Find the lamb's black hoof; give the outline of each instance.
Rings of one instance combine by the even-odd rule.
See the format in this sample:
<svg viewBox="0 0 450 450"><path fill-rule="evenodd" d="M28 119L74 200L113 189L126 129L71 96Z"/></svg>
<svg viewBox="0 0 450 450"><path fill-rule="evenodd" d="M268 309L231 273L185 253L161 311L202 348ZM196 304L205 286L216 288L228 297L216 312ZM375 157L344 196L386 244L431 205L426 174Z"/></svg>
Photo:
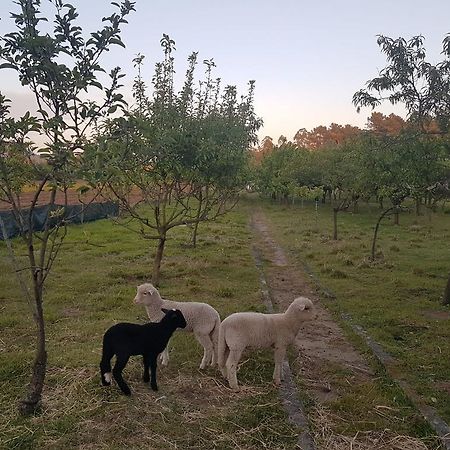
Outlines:
<svg viewBox="0 0 450 450"><path fill-rule="evenodd" d="M122 389L123 394L127 396L131 396L131 392L129 388L124 389L126 388Z"/></svg>
<svg viewBox="0 0 450 450"><path fill-rule="evenodd" d="M153 391L158 391L158 389L157 385L152 385L151 388Z"/></svg>

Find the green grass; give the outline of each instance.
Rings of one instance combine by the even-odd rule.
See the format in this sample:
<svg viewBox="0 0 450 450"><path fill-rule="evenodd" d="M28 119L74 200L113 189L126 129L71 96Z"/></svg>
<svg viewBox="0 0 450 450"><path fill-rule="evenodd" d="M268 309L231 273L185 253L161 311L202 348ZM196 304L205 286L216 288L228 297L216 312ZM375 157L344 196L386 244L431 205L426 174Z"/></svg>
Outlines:
<svg viewBox="0 0 450 450"><path fill-rule="evenodd" d="M176 333L171 341L171 361L169 367L159 371L160 392L154 393L141 382L141 362L135 357L124 371L133 393L131 399L120 395L117 387L101 388L98 371L102 335L107 328L120 321L144 322L146 312L132 304L137 285L149 279L155 247L153 241L142 241L138 236L106 219L83 225L71 226L67 239L46 287L45 302L49 359L42 413L29 419L20 418L15 409L29 379L34 345L34 327L30 309L19 293L15 276L9 264L5 243L0 242L0 415L0 448L12 449L71 448L109 449L134 448L175 449L294 448L297 437L280 404L276 390L271 383L273 364L271 351L257 352L244 360L238 375L244 390L236 394L227 389L217 370L209 368L203 373L198 370L202 352L192 335ZM401 225L383 224L380 233L380 248L384 257L376 264L368 263L371 231L377 211L339 215L341 241L331 242L331 213L321 206L317 222L312 207L294 208L265 204L264 208L272 221L274 234L300 268L305 259L324 285L335 292L337 300L328 304L332 310L349 313L403 363L405 373L413 384L448 421L450 416L448 395L436 387L449 376L449 321L431 319L427 313L449 311L438 304L448 267L449 215L438 215L430 222L423 217L401 216ZM223 318L232 312L246 310L265 311L260 296L259 277L251 252L252 236L247 222L253 204L244 202L240 208L218 221L201 225L198 246L194 250L185 244L189 241L189 228L183 227L173 231L167 244L160 286L163 296L174 299L205 301L217 308ZM360 386L350 393L345 375L329 369L342 388L332 411L343 419L338 431L352 437L356 430L383 430L388 427L393 431L415 430L416 435L428 435L430 430L419 430L423 423L405 423L405 416L413 422L416 414L395 386L390 386L381 370L377 375L381 381L370 390ZM368 417L367 411L387 403L406 413L398 413L400 423L375 415ZM19 244L18 253L22 266L26 268L25 250Z"/></svg>
<svg viewBox="0 0 450 450"><path fill-rule="evenodd" d="M312 204L303 208L283 206L265 203L265 210L273 226L272 232L298 265L306 263L316 275L321 285L335 294L337 298L326 303L335 312L337 318L341 312L347 313L387 350L400 361L402 376L421 394L426 402L435 407L446 421L450 423L450 393L441 386L448 382L450 374L450 321L449 308L440 304L450 266L450 217L441 211L430 217L402 213L398 227L389 218L383 221L380 229L377 250L377 259L374 263L369 260L373 230L378 214L377 208L363 205L357 215L349 212L338 214L339 241L332 241L332 213L328 205L320 204L317 215Z"/></svg>
<svg viewBox="0 0 450 450"><path fill-rule="evenodd" d="M245 389L237 395L231 392L216 369L208 369L203 373L198 370L202 354L201 347L190 334L176 333L171 341L171 361L169 367L159 371L160 392L154 393L141 382L141 362L136 358L127 365L125 376L130 383L133 395L130 399L120 395L116 385L110 389L100 387L98 370L102 335L107 328L119 321L144 322L146 312L132 304L137 285L149 279L155 243L140 240L138 236L106 220L88 224L70 227L69 234L45 290L45 315L47 326L48 369L41 414L29 419L21 419L16 412L17 401L21 398L29 378L34 346L34 326L29 308L18 291L14 274L9 264L5 245L0 241L0 381L1 385L0 448L17 449L66 448L144 448L167 449L171 448L196 449L260 448L262 442L272 448L293 448L296 441L295 431L288 422L271 381L272 366L270 352L263 352L242 367L239 377ZM251 237L245 213L236 211L219 221L201 226L198 246L194 249L187 247L189 228L175 229L168 242L162 268L160 290L167 298L204 301L217 308L223 317L235 311L261 309L259 282L250 247ZM26 267L25 252L17 240L20 262Z"/></svg>

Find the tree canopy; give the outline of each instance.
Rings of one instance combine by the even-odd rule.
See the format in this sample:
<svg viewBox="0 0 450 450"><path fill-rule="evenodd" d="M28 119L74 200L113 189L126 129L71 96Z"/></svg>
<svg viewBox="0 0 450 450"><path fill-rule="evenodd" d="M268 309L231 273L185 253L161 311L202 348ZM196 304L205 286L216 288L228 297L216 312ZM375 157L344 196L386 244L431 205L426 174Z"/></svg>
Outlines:
<svg viewBox="0 0 450 450"><path fill-rule="evenodd" d="M214 60L204 60L205 74L197 87L195 83L195 71L198 64L198 54L194 52L190 55L183 85L178 92L174 80L174 58L175 42L164 34L161 43L164 54L163 60L156 65L152 82L153 94L149 98L140 70L144 58L140 55L135 61L138 72L134 85L135 106L123 117L106 123L99 135L96 145L92 147L95 158L94 164L90 164L90 151L85 154L89 166L99 169L103 176L93 180L95 184L106 179L111 192L129 214L140 223L139 231L144 238L157 240L158 244L153 271L153 282L158 283L161 259L169 230L180 225L192 225L194 230L193 241L194 245L199 222L213 219L229 210L236 202L238 193L248 182L248 167L249 149L257 140L257 132L262 122L255 114L253 109L254 81L250 81L247 94L239 98L237 88L228 84L222 91L220 78L213 78ZM102 156L98 158L99 148Z"/></svg>

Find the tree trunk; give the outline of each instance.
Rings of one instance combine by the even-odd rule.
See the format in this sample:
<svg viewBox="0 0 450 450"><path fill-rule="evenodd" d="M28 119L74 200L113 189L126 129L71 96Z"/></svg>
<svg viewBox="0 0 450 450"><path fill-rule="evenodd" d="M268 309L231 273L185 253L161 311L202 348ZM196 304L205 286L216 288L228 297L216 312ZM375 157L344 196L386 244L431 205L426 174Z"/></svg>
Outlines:
<svg viewBox="0 0 450 450"><path fill-rule="evenodd" d="M445 305L449 305L450 303L450 272L448 278L446 287L444 293L442 304Z"/></svg>
<svg viewBox="0 0 450 450"><path fill-rule="evenodd" d="M432 207L428 206L426 206L427 216L430 223L432 220Z"/></svg>
<svg viewBox="0 0 450 450"><path fill-rule="evenodd" d="M28 393L25 399L21 400L19 406L19 412L23 415L29 415L34 413L40 406L41 402L41 398L45 377L46 371L47 355L45 343L45 325L42 304L42 290L36 287L35 292L35 303L36 309L33 315L37 326L36 347L35 360L34 358L32 377L28 387Z"/></svg>
<svg viewBox="0 0 450 450"><path fill-rule="evenodd" d="M372 240L371 260L374 261L375 259L376 243L379 227L382 219L390 212L395 208L392 207L382 213L379 218L376 224L376 226L374 231L373 242Z"/></svg>
<svg viewBox="0 0 450 450"><path fill-rule="evenodd" d="M379 208L379 209L383 210L384 208L383 202L383 198L381 195L379 198L378 196Z"/></svg>
<svg viewBox="0 0 450 450"><path fill-rule="evenodd" d="M399 212L400 211L396 210L394 216L394 223L395 225L399 225Z"/></svg>
<svg viewBox="0 0 450 450"><path fill-rule="evenodd" d="M337 219L338 214L339 210L337 208L333 208L333 240L337 240L338 238Z"/></svg>
<svg viewBox="0 0 450 450"><path fill-rule="evenodd" d="M421 215L421 207L420 209L421 204L421 200L419 197L415 199L416 207L416 215L419 216Z"/></svg>
<svg viewBox="0 0 450 450"><path fill-rule="evenodd" d="M158 242L158 245L157 250L154 261L152 277L152 283L156 286L158 286L159 282L160 272L161 261L162 261L165 244L166 240L166 234L165 233L159 238Z"/></svg>
<svg viewBox="0 0 450 450"><path fill-rule="evenodd" d="M197 235L199 223L199 221L196 221L194 224L193 230L191 238L191 243L192 247L196 248L197 239Z"/></svg>
<svg viewBox="0 0 450 450"><path fill-rule="evenodd" d="M26 396L19 404L19 412L23 415L29 415L34 413L40 408L42 392L46 373L47 355L45 337L45 325L43 309L43 288L45 279L44 268L46 265L46 252L50 234L50 216L52 207L55 203L56 195L56 188L54 187L51 192L50 200L44 223L44 229L41 238L41 243L39 253L38 262L36 262L36 256L33 241L33 230L32 217L40 191L39 189L35 195L29 211L27 235L25 239L28 249L28 256L30 264L30 273L33 281L34 303L33 317L37 327L36 340L36 350L32 370L32 375L31 380L28 386L28 392ZM44 185L44 180L41 184L41 190Z"/></svg>
<svg viewBox="0 0 450 450"><path fill-rule="evenodd" d="M204 198L203 194L203 190L200 186L198 201L198 205L196 213L196 217L197 221L194 224L193 232L191 238L191 244L194 248L196 247L197 239L198 228L200 220L202 213L202 207ZM208 188L206 191L206 197L208 193ZM207 201L207 196L206 199Z"/></svg>

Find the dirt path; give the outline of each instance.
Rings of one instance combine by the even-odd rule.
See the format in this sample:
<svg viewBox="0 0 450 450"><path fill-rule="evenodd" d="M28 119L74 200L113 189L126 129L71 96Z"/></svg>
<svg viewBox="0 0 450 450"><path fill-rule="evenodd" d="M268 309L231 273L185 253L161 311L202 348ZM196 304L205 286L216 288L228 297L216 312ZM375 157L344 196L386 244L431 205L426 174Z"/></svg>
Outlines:
<svg viewBox="0 0 450 450"><path fill-rule="evenodd" d="M354 388L359 385L363 391L373 388L376 376L363 357L346 338L342 330L322 304L317 290L309 275L297 267L291 265L283 250L272 238L268 221L261 209L252 213L251 226L254 233L255 249L265 261L265 275L271 299L275 309L283 312L296 296L304 295L312 299L318 311L317 319L304 325L295 342L296 358L294 362L294 371L299 375L309 397L313 399L315 404L313 417L308 417L312 423L312 432L317 449L427 449L422 441L406 436L397 436L385 430L381 432L374 431L348 436L335 433L332 414L328 414L327 403L338 400L345 389L345 383Z"/></svg>
<svg viewBox="0 0 450 450"><path fill-rule="evenodd" d="M359 380L366 380L373 375L371 370L362 357L347 340L329 312L321 305L318 294L308 275L297 268L290 265L283 251L271 237L266 220L260 211L254 214L252 222L253 229L259 234L259 244L262 244L265 258L271 263L267 269L267 277L275 308L284 311L296 296L304 295L312 299L316 306L318 313L317 319L304 325L303 332L298 335L295 345L308 363L303 365L302 370L304 377L311 380L322 380L319 386L315 381L311 386L315 399L326 400L336 395L332 380L319 370L326 365L338 365L352 373L352 382Z"/></svg>

